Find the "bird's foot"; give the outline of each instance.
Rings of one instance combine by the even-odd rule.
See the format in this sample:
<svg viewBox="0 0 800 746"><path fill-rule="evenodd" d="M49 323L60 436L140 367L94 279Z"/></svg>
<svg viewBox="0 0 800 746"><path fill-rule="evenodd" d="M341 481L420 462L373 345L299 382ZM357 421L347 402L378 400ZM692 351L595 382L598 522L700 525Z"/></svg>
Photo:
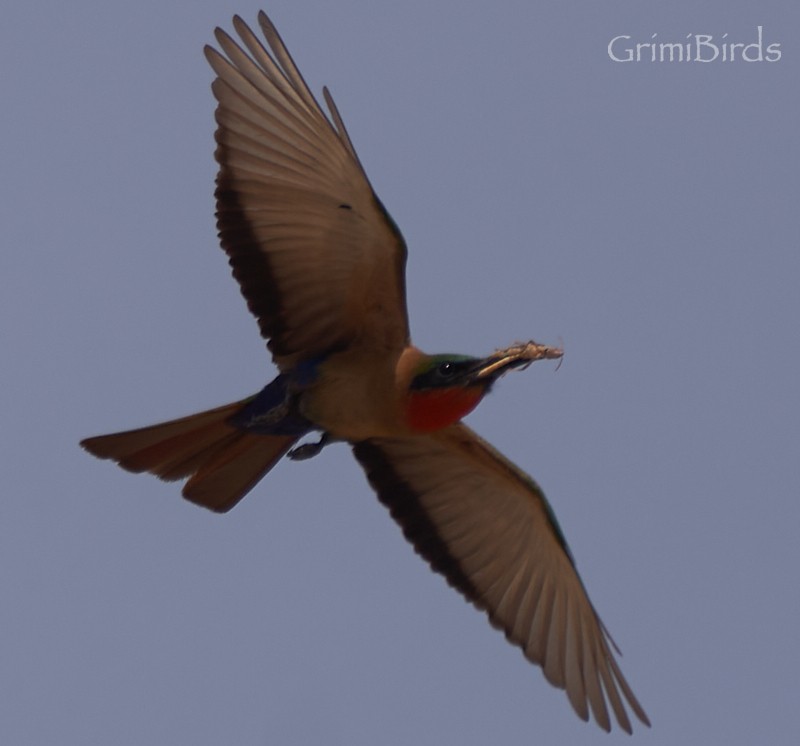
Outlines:
<svg viewBox="0 0 800 746"><path fill-rule="evenodd" d="M336 440L325 431L317 442L307 443L302 444L290 450L287 454L288 458L297 461L307 460L319 454L325 446Z"/></svg>

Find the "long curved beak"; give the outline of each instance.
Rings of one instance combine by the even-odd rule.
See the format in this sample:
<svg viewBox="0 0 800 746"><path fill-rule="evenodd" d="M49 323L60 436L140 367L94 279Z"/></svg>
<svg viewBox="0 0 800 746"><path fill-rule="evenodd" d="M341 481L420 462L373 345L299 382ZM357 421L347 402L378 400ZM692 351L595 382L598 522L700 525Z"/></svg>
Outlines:
<svg viewBox="0 0 800 746"><path fill-rule="evenodd" d="M563 355L563 349L538 344L532 341L525 343L517 344L503 350L499 350L480 361L472 372L472 377L475 382L484 381L493 381L512 369L524 369L537 360L548 359L560 359Z"/></svg>

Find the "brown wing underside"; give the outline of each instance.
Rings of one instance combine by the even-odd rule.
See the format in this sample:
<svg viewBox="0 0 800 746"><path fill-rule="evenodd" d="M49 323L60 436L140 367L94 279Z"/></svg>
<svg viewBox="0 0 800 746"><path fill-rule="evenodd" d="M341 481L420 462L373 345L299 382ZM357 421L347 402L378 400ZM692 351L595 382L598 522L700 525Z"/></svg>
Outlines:
<svg viewBox="0 0 800 746"><path fill-rule="evenodd" d="M607 702L622 729L632 731L624 701L643 723L650 724L614 659L611 642L582 585L555 520L538 485L464 425L457 425L432 436L371 440L354 445L354 452L377 493L416 550L476 607L486 611L492 624L505 632L509 641L521 648L528 659L541 666L548 682L564 690L580 718L587 720L590 710L601 728L611 729Z"/></svg>
<svg viewBox="0 0 800 746"><path fill-rule="evenodd" d="M216 190L218 227L222 244L244 296L280 366L286 368L300 359L319 356L333 349L363 344L375 348L398 349L406 345L409 336L405 299L404 274L406 250L401 234L372 190L329 94L325 92L334 123L327 118L302 78L271 22L261 13L258 20L272 54L239 17L233 21L245 49L219 28L216 37L225 56L207 46L206 56L218 76L211 87L218 102L216 114L219 171Z"/></svg>

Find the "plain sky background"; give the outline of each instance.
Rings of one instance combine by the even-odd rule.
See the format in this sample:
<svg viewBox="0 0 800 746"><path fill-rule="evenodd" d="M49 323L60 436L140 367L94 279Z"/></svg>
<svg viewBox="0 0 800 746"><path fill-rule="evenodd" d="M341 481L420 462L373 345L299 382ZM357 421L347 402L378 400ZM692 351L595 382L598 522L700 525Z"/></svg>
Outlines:
<svg viewBox="0 0 800 746"><path fill-rule="evenodd" d="M800 3L784 2L509 1L471 2L274 0L266 6L315 93L328 83L374 185L409 244L408 286L413 338L423 349L479 354L530 337L567 348L561 368L547 362L505 378L468 422L540 481L555 508L597 609L623 651L622 667L654 723L632 736L639 744L797 744L800 697L800 158ZM126 473L79 450L80 437L139 426L228 402L258 390L275 372L216 242L213 211L213 101L202 46L237 12L252 22L264 0L33 1L5 3L0 26L0 372L0 744L350 744L584 744L628 742L577 720L565 697L413 553L342 444L305 463L284 462L233 512L221 518L181 500L180 486ZM678 42L695 33L752 43L758 24L783 53L779 63L614 64L605 49L614 35Z"/></svg>

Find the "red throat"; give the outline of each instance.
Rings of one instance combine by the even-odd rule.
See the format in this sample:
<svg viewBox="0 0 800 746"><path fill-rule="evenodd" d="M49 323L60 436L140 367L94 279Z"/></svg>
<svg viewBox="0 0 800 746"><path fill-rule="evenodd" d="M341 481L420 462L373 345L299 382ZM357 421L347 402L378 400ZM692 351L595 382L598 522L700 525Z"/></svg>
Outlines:
<svg viewBox="0 0 800 746"><path fill-rule="evenodd" d="M407 405L406 416L408 425L414 430L421 432L432 432L457 422L475 408L485 393L483 386L470 386L426 390L412 392L409 396Z"/></svg>

